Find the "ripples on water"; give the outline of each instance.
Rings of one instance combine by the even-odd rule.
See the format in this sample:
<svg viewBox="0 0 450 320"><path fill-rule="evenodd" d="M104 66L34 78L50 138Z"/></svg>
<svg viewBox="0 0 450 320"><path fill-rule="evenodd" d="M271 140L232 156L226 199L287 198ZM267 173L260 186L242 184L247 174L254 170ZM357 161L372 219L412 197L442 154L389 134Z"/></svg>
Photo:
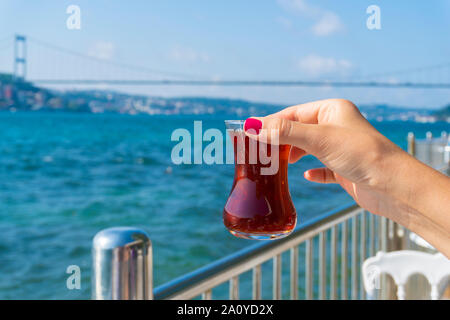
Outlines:
<svg viewBox="0 0 450 320"><path fill-rule="evenodd" d="M222 223L222 209L230 190L233 177L233 165L173 165L170 159L171 149L177 143L169 141L172 130L182 127L193 130L193 120L203 120L203 128L215 127L225 131L222 117L183 116L159 117L144 116L17 113L0 113L0 236L0 299L77 299L90 297L91 239L100 229L115 226L139 226L149 231L154 246L155 262L155 283L159 285L169 280L251 244L249 240L236 239L227 232ZM312 184L303 179L302 172L307 168L320 165L313 157L307 157L289 168L289 182L292 197L301 221L351 200L337 186ZM431 125L383 123L376 126L385 134L404 147L406 134L410 129L423 134ZM66 267L73 264L80 265L82 274L82 290L66 290ZM446 124L433 124L432 130L436 135L445 128ZM170 165L171 173L165 171Z"/></svg>

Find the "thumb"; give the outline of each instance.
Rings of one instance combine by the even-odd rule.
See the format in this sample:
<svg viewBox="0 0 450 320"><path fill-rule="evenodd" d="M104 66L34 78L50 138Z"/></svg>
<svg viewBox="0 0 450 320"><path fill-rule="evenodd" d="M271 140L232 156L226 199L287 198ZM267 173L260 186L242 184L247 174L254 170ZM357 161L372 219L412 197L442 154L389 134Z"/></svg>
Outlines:
<svg viewBox="0 0 450 320"><path fill-rule="evenodd" d="M302 149L308 153L315 155L320 151L320 145L323 145L323 139L326 139L328 130L325 125L309 124L304 124L297 121L291 121L283 118L265 117L251 117L246 120L244 124L244 129L245 133L248 137L262 142L276 145L287 144Z"/></svg>

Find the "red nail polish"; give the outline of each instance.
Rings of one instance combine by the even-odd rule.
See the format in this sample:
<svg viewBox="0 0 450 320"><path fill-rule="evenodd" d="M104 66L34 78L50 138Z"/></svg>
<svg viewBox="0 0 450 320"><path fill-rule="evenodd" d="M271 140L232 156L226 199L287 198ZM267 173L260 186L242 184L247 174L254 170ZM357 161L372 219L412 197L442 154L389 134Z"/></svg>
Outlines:
<svg viewBox="0 0 450 320"><path fill-rule="evenodd" d="M244 129L246 132L251 129L253 129L258 135L262 127L262 123L260 120L252 118L247 118L244 124Z"/></svg>

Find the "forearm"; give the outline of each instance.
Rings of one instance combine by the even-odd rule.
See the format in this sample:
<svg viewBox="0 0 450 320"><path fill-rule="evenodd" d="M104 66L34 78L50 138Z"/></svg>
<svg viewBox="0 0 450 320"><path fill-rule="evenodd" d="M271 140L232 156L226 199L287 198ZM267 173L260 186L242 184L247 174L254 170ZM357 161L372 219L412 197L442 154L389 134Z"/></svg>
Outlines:
<svg viewBox="0 0 450 320"><path fill-rule="evenodd" d="M446 230L429 219L422 214L411 210L409 212L408 229L414 232L422 237L439 251L449 258L450 258L450 233Z"/></svg>
<svg viewBox="0 0 450 320"><path fill-rule="evenodd" d="M402 157L401 161L397 167L400 174L393 185L391 189L392 194L403 203L407 203L410 208L416 211L433 222L440 226L450 234L450 178L426 165L410 156L407 155Z"/></svg>
<svg viewBox="0 0 450 320"><path fill-rule="evenodd" d="M409 229L421 236L446 255L450 257L450 178L435 170L429 167L407 154L403 152L394 156L392 163L393 175L386 192L399 203L399 208L401 212L391 212L392 218Z"/></svg>

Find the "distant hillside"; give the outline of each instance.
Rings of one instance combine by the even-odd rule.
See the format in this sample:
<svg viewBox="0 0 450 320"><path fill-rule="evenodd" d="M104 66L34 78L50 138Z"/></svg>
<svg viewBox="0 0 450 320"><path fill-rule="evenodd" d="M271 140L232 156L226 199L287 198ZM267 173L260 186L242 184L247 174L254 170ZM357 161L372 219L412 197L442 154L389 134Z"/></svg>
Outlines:
<svg viewBox="0 0 450 320"><path fill-rule="evenodd" d="M283 105L278 105L265 103L255 102L240 99L218 98L194 97L179 97L175 98L166 98L166 101L170 104L182 104L188 109L192 108L206 111L206 113L223 114L249 114L267 115L282 109Z"/></svg>
<svg viewBox="0 0 450 320"><path fill-rule="evenodd" d="M367 119L379 121L404 121L427 122L433 122L437 120L432 114L433 110L427 109L422 109L412 108L393 106L382 104L376 105L370 105L360 106L360 110Z"/></svg>
<svg viewBox="0 0 450 320"><path fill-rule="evenodd" d="M204 114L225 115L242 118L252 115L258 115L263 116L280 110L286 105L280 105L247 101L240 99L196 97L186 97L166 98L160 97L128 94L115 91L97 90L80 90L56 91L38 87L29 82L23 81L14 81L10 74L0 74L0 110L11 111L63 111L95 113L151 114L149 115L160 114L168 115L175 114ZM368 105L359 107L366 119L378 121L414 121L419 122L450 121L450 105L438 111L397 107L386 105Z"/></svg>
<svg viewBox="0 0 450 320"><path fill-rule="evenodd" d="M444 121L450 122L450 104L440 110L433 112L433 115L437 117L439 120Z"/></svg>
<svg viewBox="0 0 450 320"><path fill-rule="evenodd" d="M265 115L279 110L281 106L263 103L257 103L238 99L218 98L192 97L165 98L159 97L127 94L114 91L98 90L79 90L57 91L36 87L32 83L24 81L13 81L11 75L0 74L0 110L20 111L68 111L98 113L111 112L115 113L138 114L213 114L248 115L252 114Z"/></svg>

